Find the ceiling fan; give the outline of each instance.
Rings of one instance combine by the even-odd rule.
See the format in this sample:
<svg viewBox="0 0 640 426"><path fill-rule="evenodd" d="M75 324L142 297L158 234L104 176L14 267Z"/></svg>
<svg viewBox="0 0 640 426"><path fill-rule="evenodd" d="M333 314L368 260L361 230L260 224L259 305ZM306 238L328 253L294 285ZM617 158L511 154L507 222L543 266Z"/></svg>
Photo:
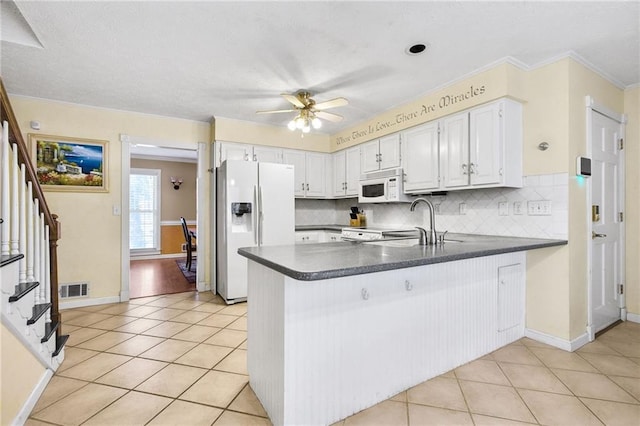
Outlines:
<svg viewBox="0 0 640 426"><path fill-rule="evenodd" d="M342 97L332 99L324 102L316 103L309 92L303 90L293 94L282 93L281 96L293 105L293 109L257 111L258 114L268 114L279 113L296 112L297 114L288 124L288 128L291 130L301 129L303 133L308 133L312 127L316 129L320 128L322 123L320 119L323 119L334 122L340 122L343 118L342 116L324 111L328 109L348 105L348 100Z"/></svg>

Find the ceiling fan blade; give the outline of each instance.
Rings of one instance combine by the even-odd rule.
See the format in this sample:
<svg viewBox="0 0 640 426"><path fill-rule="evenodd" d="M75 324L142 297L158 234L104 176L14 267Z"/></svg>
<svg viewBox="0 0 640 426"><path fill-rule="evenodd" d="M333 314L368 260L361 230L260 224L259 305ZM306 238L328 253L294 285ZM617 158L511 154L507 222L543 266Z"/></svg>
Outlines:
<svg viewBox="0 0 640 426"><path fill-rule="evenodd" d="M319 118L324 119L333 122L338 122L342 121L343 117L339 115L327 112L319 111L318 111L314 114Z"/></svg>
<svg viewBox="0 0 640 426"><path fill-rule="evenodd" d="M322 110L348 105L348 101L346 98L340 97L338 98L332 99L327 101L315 104L313 107L316 110Z"/></svg>
<svg viewBox="0 0 640 426"><path fill-rule="evenodd" d="M287 109L285 110L274 110L258 111L255 113L260 114L265 114L282 113L295 112L299 110L293 109Z"/></svg>
<svg viewBox="0 0 640 426"><path fill-rule="evenodd" d="M289 94L284 93L280 95L287 100L289 102L295 106L299 108L305 108L306 106L297 96Z"/></svg>

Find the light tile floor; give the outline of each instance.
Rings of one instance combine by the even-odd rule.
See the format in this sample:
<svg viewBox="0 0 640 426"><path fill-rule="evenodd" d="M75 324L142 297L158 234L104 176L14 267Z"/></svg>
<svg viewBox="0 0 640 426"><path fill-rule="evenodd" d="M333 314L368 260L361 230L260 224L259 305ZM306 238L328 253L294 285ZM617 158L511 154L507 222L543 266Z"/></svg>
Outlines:
<svg viewBox="0 0 640 426"><path fill-rule="evenodd" d="M136 299L126 303L79 308L63 312L63 332L70 334L65 360L43 393L26 424L89 425L270 425L262 406L249 386L246 365L246 304L227 306L218 298L208 293L188 293ZM511 425L524 424L565 425L640 425L640 324L624 322L572 354L526 338L419 385L337 423L342 426L361 425Z"/></svg>

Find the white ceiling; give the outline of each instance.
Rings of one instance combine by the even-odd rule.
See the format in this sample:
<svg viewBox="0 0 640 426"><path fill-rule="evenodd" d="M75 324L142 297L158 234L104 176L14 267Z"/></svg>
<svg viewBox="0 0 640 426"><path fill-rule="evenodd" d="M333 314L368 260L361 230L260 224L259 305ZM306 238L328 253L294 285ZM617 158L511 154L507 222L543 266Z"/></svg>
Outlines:
<svg viewBox="0 0 640 426"><path fill-rule="evenodd" d="M267 2L185 2L177 1L155 2L15 2L20 13L11 13L9 1L2 0L1 74L8 93L204 121L214 116L285 126L292 114L256 115L257 110L289 108L279 94L308 88L319 102L340 96L348 98L351 104L331 111L345 116L340 124L325 123L322 132L332 133L417 98L492 63L509 58L528 68L568 54L582 59L622 88L640 82L640 1L571 2L408 2L388 1L366 2L323 1ZM428 52L410 58L403 50L416 42L430 43ZM29 26L14 23L21 13Z"/></svg>

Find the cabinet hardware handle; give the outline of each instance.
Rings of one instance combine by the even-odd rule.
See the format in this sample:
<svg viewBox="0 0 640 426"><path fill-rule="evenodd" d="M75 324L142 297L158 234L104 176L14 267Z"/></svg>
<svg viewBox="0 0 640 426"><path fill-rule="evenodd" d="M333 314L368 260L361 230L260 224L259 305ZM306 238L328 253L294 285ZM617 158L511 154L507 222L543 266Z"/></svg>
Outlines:
<svg viewBox="0 0 640 426"><path fill-rule="evenodd" d="M604 238L608 236L605 234L596 233L595 231L592 231L592 239L599 238Z"/></svg>
<svg viewBox="0 0 640 426"><path fill-rule="evenodd" d="M306 187L307 192L309 189L309 185L307 182Z"/></svg>
<svg viewBox="0 0 640 426"><path fill-rule="evenodd" d="M467 175L467 166L466 164L462 164L462 173L463 175Z"/></svg>
<svg viewBox="0 0 640 426"><path fill-rule="evenodd" d="M362 287L361 294L363 300L368 300L369 298L369 293L367 289Z"/></svg>
<svg viewBox="0 0 640 426"><path fill-rule="evenodd" d="M413 286L409 280L405 280L405 288L407 291L411 291L413 287Z"/></svg>
<svg viewBox="0 0 640 426"><path fill-rule="evenodd" d="M305 186L305 184L304 183L300 184L302 185L302 189L304 192Z"/></svg>
<svg viewBox="0 0 640 426"><path fill-rule="evenodd" d="M473 163L470 163L469 166L469 174L473 174L476 173L476 168L477 170L478 165Z"/></svg>

